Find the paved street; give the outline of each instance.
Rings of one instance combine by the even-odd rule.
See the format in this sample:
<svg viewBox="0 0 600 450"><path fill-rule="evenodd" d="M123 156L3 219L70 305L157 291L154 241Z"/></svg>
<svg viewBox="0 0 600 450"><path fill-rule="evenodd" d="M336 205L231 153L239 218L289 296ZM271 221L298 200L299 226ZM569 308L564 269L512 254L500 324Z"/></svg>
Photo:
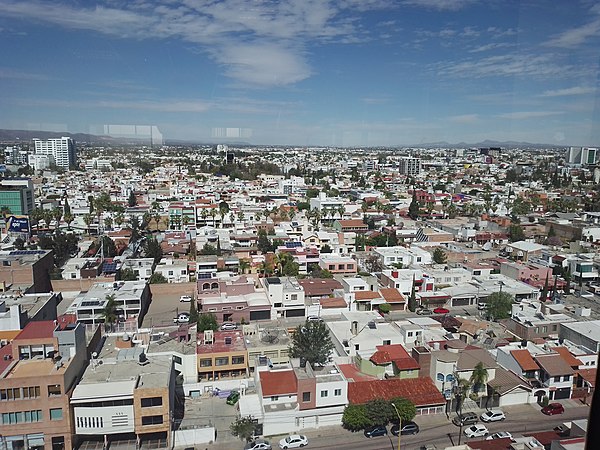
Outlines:
<svg viewBox="0 0 600 450"><path fill-rule="evenodd" d="M504 422L486 424L491 434L500 431L508 431L515 435L543 431L551 431L554 427L571 420L588 418L589 408L574 400L561 401L565 407L565 414L553 416L546 416L541 413L539 405L521 405L504 408L507 418ZM391 435L387 437L365 438L362 432L353 433L336 426L301 432L309 438L309 449L332 449L341 447L352 450L397 450L397 438ZM445 415L419 416L414 420L419 424L421 432L416 436L401 436L401 449L406 450L418 450L423 444L433 444L442 449L447 446L458 445L459 428L453 425ZM212 445L196 446L197 449L219 450L231 450L244 448L242 442L230 436L224 436L220 435L218 443ZM269 438L275 448L282 436ZM459 443L465 443L467 439L463 436Z"/></svg>

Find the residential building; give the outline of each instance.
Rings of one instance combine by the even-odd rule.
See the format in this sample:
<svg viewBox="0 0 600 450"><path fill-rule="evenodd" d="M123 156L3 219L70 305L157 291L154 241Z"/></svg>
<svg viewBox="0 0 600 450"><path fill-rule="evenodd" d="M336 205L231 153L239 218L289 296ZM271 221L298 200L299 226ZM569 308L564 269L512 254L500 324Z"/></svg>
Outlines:
<svg viewBox="0 0 600 450"><path fill-rule="evenodd" d="M419 158L407 157L401 157L398 161L398 170L401 175L414 176L421 174L421 161Z"/></svg>
<svg viewBox="0 0 600 450"><path fill-rule="evenodd" d="M567 164L572 165L594 165L598 161L600 154L598 151L598 148L586 147L569 147L567 153L566 160Z"/></svg>
<svg viewBox="0 0 600 450"><path fill-rule="evenodd" d="M167 258L163 257L155 268L153 273L159 273L170 283L182 283L189 282L190 278L188 268L188 262L186 258L181 259Z"/></svg>
<svg viewBox="0 0 600 450"><path fill-rule="evenodd" d="M355 260L347 256L344 256L325 253L327 254L321 254L319 258L319 267L324 270L327 270L334 275L347 275L349 276L356 275L357 271L357 265Z"/></svg>
<svg viewBox="0 0 600 450"><path fill-rule="evenodd" d="M551 400L570 399L573 385L573 378L575 371L565 360L562 355L554 352L549 354L539 354L533 358L540 368L540 372L539 379L543 387L548 389L547 397Z"/></svg>
<svg viewBox="0 0 600 450"><path fill-rule="evenodd" d="M137 281L142 281L147 282L153 274L152 269L154 265L154 258L127 258L123 260L122 259L121 270L128 269L132 271L137 278Z"/></svg>
<svg viewBox="0 0 600 450"><path fill-rule="evenodd" d="M0 379L0 412L2 419L0 427L0 447L10 449L28 449L41 450L49 448L63 450L75 448L73 420L69 403L70 395L86 364L86 343L84 326L80 324L59 324L55 321L29 322L11 343L0 349L0 367L2 374Z"/></svg>
<svg viewBox="0 0 600 450"><path fill-rule="evenodd" d="M217 331L207 330L197 336L197 363L198 381L214 381L223 379L240 378L248 377L249 369L246 345L242 331L238 330L234 331Z"/></svg>
<svg viewBox="0 0 600 450"><path fill-rule="evenodd" d="M581 346L596 354L600 351L600 320L592 320L590 321L584 321L561 324L559 331L559 338L565 340L576 343Z"/></svg>
<svg viewBox="0 0 600 450"><path fill-rule="evenodd" d="M0 181L0 207L7 208L9 212L8 215L29 215L34 208L34 188L32 180L29 178L2 178Z"/></svg>
<svg viewBox="0 0 600 450"><path fill-rule="evenodd" d="M304 317L306 314L306 307L304 290L296 278L290 277L270 277L262 279L270 302L277 313L278 317Z"/></svg>
<svg viewBox="0 0 600 450"><path fill-rule="evenodd" d="M410 266L414 264L423 265L427 265L432 264L432 255L427 251L415 246L409 248L401 246L397 246L393 247L378 247L373 250L378 256L383 265L387 267L390 267L395 264L400 264L400 268Z"/></svg>
<svg viewBox="0 0 600 450"><path fill-rule="evenodd" d="M407 378L418 378L420 367L417 361L411 356L408 353L402 344L396 344L394 345L383 345L375 347L378 350L369 357L363 352L359 352L356 358L356 364L358 369L363 373L375 376L379 379L397 377L402 379Z"/></svg>
<svg viewBox="0 0 600 450"><path fill-rule="evenodd" d="M148 357L142 347L134 347L130 337L109 336L96 356L92 355L90 363L72 394L70 403L73 409L73 419L75 432L79 440L95 440L102 439L107 448L112 440L129 439L139 448L147 441L158 442L160 447L170 447L172 442L171 429L171 420L173 416L176 372L173 367L173 357L155 355Z"/></svg>
<svg viewBox="0 0 600 450"><path fill-rule="evenodd" d="M59 138L53 138L45 140L33 139L36 155L45 155L52 156L56 165L61 168L68 169L76 164L76 152L75 141L69 137L63 137Z"/></svg>
<svg viewBox="0 0 600 450"><path fill-rule="evenodd" d="M53 252L49 250L13 250L15 251L0 252L0 283L4 283L7 286L19 287L23 292L42 293L51 291L52 287L49 275L54 266Z"/></svg>

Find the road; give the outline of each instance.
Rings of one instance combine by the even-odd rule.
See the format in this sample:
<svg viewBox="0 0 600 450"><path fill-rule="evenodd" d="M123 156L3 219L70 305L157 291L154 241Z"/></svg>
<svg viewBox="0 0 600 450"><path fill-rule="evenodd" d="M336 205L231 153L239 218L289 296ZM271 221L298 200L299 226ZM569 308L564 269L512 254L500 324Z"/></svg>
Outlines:
<svg viewBox="0 0 600 450"><path fill-rule="evenodd" d="M509 431L514 435L551 430L564 422L586 418L589 411L587 407L576 407L567 409L563 415L547 416L543 415L536 406L520 406L518 411L507 410L507 420L500 422L485 424L491 433L502 431ZM412 436L401 436L401 450L418 450L423 444L435 444L439 450L449 446L458 445L459 428L447 421L442 421L426 417L421 418L417 417L414 421L420 424L421 430L419 434ZM346 450L397 450L398 438L392 435L368 439L361 433L342 432L335 435L312 437L307 448L314 449L329 449L342 448ZM463 436L460 442L462 444L469 440L479 440L485 438L467 439ZM279 439L272 439L272 443L277 443Z"/></svg>

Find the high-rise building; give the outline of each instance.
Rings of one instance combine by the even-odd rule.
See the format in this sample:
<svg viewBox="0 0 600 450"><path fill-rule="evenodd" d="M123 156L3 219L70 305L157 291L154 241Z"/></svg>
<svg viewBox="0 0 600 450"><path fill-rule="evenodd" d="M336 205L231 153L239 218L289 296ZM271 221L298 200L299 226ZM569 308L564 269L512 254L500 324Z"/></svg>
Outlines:
<svg viewBox="0 0 600 450"><path fill-rule="evenodd" d="M409 176L419 175L421 171L421 161L419 158L407 157L402 157L399 161L398 168L399 166L399 173L402 175L411 175Z"/></svg>
<svg viewBox="0 0 600 450"><path fill-rule="evenodd" d="M17 215L28 215L33 210L34 206L33 181L28 178L8 178L0 180L0 207L5 207L9 209L10 213Z"/></svg>
<svg viewBox="0 0 600 450"><path fill-rule="evenodd" d="M596 164L600 155L598 148L586 147L570 147L567 153L566 160L568 164L573 165L592 165Z"/></svg>
<svg viewBox="0 0 600 450"><path fill-rule="evenodd" d="M66 169L76 164L76 152L75 143L73 139L69 137L62 137L60 138L56 138L45 140L33 139L35 147L35 154L53 156L55 165Z"/></svg>

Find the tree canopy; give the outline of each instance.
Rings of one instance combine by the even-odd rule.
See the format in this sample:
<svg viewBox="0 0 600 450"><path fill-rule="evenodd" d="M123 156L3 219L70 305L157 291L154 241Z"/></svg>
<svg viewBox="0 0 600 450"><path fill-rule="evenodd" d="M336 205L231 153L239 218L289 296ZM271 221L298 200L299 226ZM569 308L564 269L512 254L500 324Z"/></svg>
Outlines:
<svg viewBox="0 0 600 450"><path fill-rule="evenodd" d="M218 328L218 324L215 315L211 313L203 313L198 316L197 327L197 332L202 333L207 330L211 330L216 331Z"/></svg>
<svg viewBox="0 0 600 450"><path fill-rule="evenodd" d="M436 247L433 252L432 256L434 264L446 264L447 262L447 256L445 251L440 247Z"/></svg>
<svg viewBox="0 0 600 450"><path fill-rule="evenodd" d="M488 296L486 307L486 314L488 319L496 321L509 318L511 314L512 306L514 300L513 296L506 292L495 292Z"/></svg>
<svg viewBox="0 0 600 450"><path fill-rule="evenodd" d="M245 417L240 417L235 420L230 426L230 430L233 435L239 437L241 440L249 442L254 434L256 427L256 420L250 416Z"/></svg>
<svg viewBox="0 0 600 450"><path fill-rule="evenodd" d="M308 321L296 327L293 334L291 344L288 350L291 357L300 358L302 366L307 361L311 366L320 365L324 365L329 360L329 356L334 347L329 334L327 327L324 322L316 321Z"/></svg>

